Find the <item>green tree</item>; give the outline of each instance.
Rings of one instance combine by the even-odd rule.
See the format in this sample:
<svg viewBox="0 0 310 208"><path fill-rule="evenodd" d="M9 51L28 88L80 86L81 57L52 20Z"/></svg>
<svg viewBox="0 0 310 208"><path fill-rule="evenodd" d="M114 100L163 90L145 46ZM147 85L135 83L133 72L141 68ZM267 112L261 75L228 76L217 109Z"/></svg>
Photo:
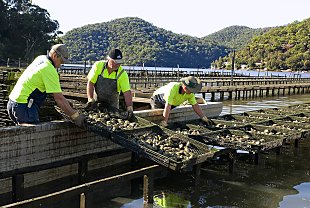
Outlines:
<svg viewBox="0 0 310 208"><path fill-rule="evenodd" d="M46 50L50 47L53 42L61 32L58 31L59 25L56 20L51 20L49 14L46 10L31 4L31 1L27 0L9 0L7 1L1 0L0 9L5 11L5 16L1 11L0 20L1 35L0 40L0 48L2 45L2 51L5 51L5 54L0 54L0 57L4 58L9 57L15 59L21 58L24 59L31 59L39 54L46 53Z"/></svg>

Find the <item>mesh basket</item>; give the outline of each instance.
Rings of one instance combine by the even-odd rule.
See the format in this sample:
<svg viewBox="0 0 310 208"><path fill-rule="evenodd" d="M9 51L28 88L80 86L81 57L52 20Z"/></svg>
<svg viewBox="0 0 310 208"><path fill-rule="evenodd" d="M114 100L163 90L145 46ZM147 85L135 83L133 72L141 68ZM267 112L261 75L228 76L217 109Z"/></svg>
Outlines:
<svg viewBox="0 0 310 208"><path fill-rule="evenodd" d="M157 163L169 168L173 170L179 170L188 168L195 164L203 162L209 158L213 157L214 151L210 147L197 141L183 135L179 134L167 129L164 129L158 126L153 126L149 127L142 128L120 132L113 132L111 137L114 142L119 144ZM144 142L145 135L149 135L153 137L161 137L160 141L164 143L169 143L169 138L171 138L180 144L187 144L190 152L191 152L191 156L187 158L179 158L178 155L168 154L160 149L159 150L159 146L153 146L149 143Z"/></svg>
<svg viewBox="0 0 310 208"><path fill-rule="evenodd" d="M256 124L260 125L276 127L280 129L283 129L287 131L297 131L301 133L301 137L304 138L305 138L309 137L310 129L309 125L293 123L293 122L276 119L272 120L268 120L268 121L257 122Z"/></svg>
<svg viewBox="0 0 310 208"><path fill-rule="evenodd" d="M255 151L271 149L282 145L283 141L284 138L282 137L271 135L267 135L251 134L251 133L239 130L225 129L223 130L216 131L209 133L207 133L203 135L201 135L204 142L208 144L217 145L225 147L234 149L238 149L250 151Z"/></svg>
<svg viewBox="0 0 310 208"><path fill-rule="evenodd" d="M253 124L249 124L244 126L238 127L238 129L249 133L253 135L263 135L270 136L268 135L275 136L276 136L283 139L286 142L297 139L299 139L302 137L302 133L300 131L294 130L288 130L281 128L276 127L278 126L266 126Z"/></svg>

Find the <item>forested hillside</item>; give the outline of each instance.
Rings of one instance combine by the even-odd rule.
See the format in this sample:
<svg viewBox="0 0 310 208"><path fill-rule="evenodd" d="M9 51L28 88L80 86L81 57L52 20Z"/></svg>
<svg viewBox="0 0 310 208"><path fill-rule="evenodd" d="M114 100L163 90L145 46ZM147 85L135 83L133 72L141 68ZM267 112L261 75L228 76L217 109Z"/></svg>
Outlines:
<svg viewBox="0 0 310 208"><path fill-rule="evenodd" d="M71 61L91 60L97 60L102 59L110 48L116 47L122 50L124 59L126 65L142 65L143 61L147 66L155 66L175 67L179 64L180 67L210 67L211 62L219 57L227 54L225 47L221 46L214 42L193 37L174 33L157 27L139 18L122 18L107 22L88 25L74 29L66 33L63 39L70 49L72 55Z"/></svg>
<svg viewBox="0 0 310 208"><path fill-rule="evenodd" d="M0 0L0 64L6 61L8 58L17 60L20 59L24 62L30 61L36 56L40 54L45 54L47 49L57 40L57 36L62 32L58 31L59 25L57 21L51 19L48 11L32 4L29 0Z"/></svg>
<svg viewBox="0 0 310 208"><path fill-rule="evenodd" d="M116 47L123 51L125 65L140 66L144 63L148 66L176 67L209 68L212 62L216 68L231 68L228 63L231 63L231 56L226 56L231 49L236 49L235 67L240 68L242 64L250 68L258 68L272 70L310 70L310 18L300 22L294 22L285 26L254 29L243 26L232 26L202 38L179 34L157 27L139 18L132 17L116 19L109 22L87 25L72 30L60 37L59 25L57 20L52 20L47 10L34 5L28 0L0 0L0 65L6 64L8 60L20 60L24 63L29 63L36 55L45 54L51 45L62 41L68 45L71 54L70 62L90 61L96 61L104 58L109 49Z"/></svg>
<svg viewBox="0 0 310 208"><path fill-rule="evenodd" d="M254 37L249 44L241 50L236 52L236 67L239 68L241 64L246 64L250 68L259 68L271 70L287 70L289 69L294 71L299 70L303 70L307 71L310 70L310 18L300 22L296 21L288 25L271 29L263 35ZM224 57L215 62L216 67L221 68L225 66L224 62L231 62L231 57Z"/></svg>
<svg viewBox="0 0 310 208"><path fill-rule="evenodd" d="M259 28L255 29L244 26L230 26L219 31L211 34L202 38L203 40L208 41L213 41L218 43L228 48L239 50L246 46L249 43L253 37L260 35L266 32L272 28Z"/></svg>

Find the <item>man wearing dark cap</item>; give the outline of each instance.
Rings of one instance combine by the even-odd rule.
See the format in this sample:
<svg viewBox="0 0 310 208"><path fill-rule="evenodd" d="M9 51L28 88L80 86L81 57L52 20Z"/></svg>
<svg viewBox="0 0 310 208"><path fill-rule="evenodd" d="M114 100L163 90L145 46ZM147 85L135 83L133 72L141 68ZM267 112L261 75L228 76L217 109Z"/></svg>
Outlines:
<svg viewBox="0 0 310 208"><path fill-rule="evenodd" d="M9 116L16 125L39 124L39 110L46 98L48 93L52 93L57 104L79 127L83 127L84 120L84 116L72 108L62 93L58 74L56 68L68 61L69 54L66 45L62 44L55 44L51 49L47 55L40 55L30 64L20 77L9 96L9 100L7 106Z"/></svg>
<svg viewBox="0 0 310 208"><path fill-rule="evenodd" d="M206 124L211 125L212 121L205 116L195 98L194 92L195 94L201 90L202 86L200 79L192 76L180 79L181 82L172 82L156 90L151 98L151 104L153 109L160 108L164 108L163 116L163 120L160 124L166 128L169 117L171 109L178 106L187 101L192 105L193 109L196 113Z"/></svg>
<svg viewBox="0 0 310 208"><path fill-rule="evenodd" d="M120 105L119 99L120 93L124 93L123 94L125 101L128 119L133 116L133 110L132 95L128 75L126 71L122 68L121 63L123 63L123 59L122 52L118 49L113 48L109 52L107 56L106 60L102 60L95 62L87 77L88 78L87 87L87 93L88 101L87 106L91 106L95 102L100 102L101 106L108 107L113 107L119 109Z"/></svg>

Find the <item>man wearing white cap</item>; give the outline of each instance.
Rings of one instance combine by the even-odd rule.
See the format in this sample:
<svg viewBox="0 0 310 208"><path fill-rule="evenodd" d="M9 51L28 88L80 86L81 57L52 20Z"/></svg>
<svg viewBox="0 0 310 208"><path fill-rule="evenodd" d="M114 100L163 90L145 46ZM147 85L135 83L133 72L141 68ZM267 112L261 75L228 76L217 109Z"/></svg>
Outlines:
<svg viewBox="0 0 310 208"><path fill-rule="evenodd" d="M69 116L70 116L77 126L82 127L84 126L84 116L72 108L66 98L63 96L58 75L56 68L68 61L69 54L66 45L62 44L55 44L51 49L47 55L40 55L30 64L20 77L9 96L9 100L7 105L7 109L9 116L16 125L37 124L39 123L39 110L46 98L48 93L52 93L57 105Z"/></svg>
<svg viewBox="0 0 310 208"><path fill-rule="evenodd" d="M151 104L153 109L158 108L164 108L163 116L163 120L160 124L166 128L169 117L171 109L175 107L180 105L186 101L187 101L192 105L193 109L196 113L206 124L211 125L212 121L205 116L195 98L194 94L200 91L202 87L201 81L197 78L192 76L180 79L181 82L172 82L156 90L151 98Z"/></svg>
<svg viewBox="0 0 310 208"><path fill-rule="evenodd" d="M125 101L127 113L127 118L129 119L133 117L133 108L132 95L130 86L129 79L127 72L122 68L121 63L123 63L123 57L122 52L118 49L113 48L109 52L106 60L102 60L95 62L87 77L88 78L87 87L87 94L88 100L87 107L90 107L96 102L100 103L102 107L113 107L119 109L120 107L120 93L124 93L123 94Z"/></svg>

